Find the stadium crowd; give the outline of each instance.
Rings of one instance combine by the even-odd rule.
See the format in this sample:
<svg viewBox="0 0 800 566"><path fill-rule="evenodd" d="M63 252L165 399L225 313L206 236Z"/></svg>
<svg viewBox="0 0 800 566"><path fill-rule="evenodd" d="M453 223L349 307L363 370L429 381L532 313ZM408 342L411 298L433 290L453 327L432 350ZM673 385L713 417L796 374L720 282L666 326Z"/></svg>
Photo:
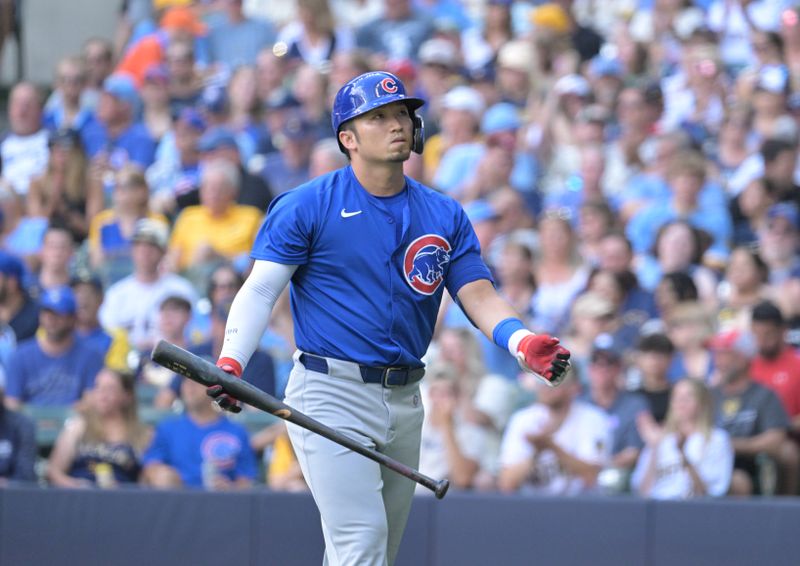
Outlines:
<svg viewBox="0 0 800 566"><path fill-rule="evenodd" d="M162 338L215 361L221 347L227 311L250 266L249 249L273 197L347 163L329 127L332 96L350 78L374 68L394 72L424 105L426 150L407 161L405 173L460 201L477 233L496 285L532 329L557 335L572 352L572 376L555 390L527 381L513 358L479 334L447 296L427 362L421 471L464 489L563 495L630 492L657 498L798 493L800 411L800 6L790 0L347 0L125 0L109 38L87 38L81 52L62 57L48 86L19 82L9 92L6 135L0 141L0 363L5 402L0 417L0 474L5 482L25 481L64 487L109 486L138 483L158 487L306 489L284 430L248 409L230 418L216 411L202 388L148 361L151 349ZM280 397L294 351L289 300L285 293L243 378ZM64 421L49 444L34 429L56 414Z"/></svg>

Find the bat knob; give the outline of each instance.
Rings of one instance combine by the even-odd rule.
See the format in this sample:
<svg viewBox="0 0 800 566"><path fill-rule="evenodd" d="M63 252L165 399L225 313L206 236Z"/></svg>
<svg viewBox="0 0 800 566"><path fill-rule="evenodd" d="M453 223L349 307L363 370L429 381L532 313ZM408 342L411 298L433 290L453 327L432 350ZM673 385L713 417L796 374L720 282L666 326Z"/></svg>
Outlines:
<svg viewBox="0 0 800 566"><path fill-rule="evenodd" d="M444 479L437 482L434 491L435 497L438 499L442 499L448 491L450 484L449 480Z"/></svg>

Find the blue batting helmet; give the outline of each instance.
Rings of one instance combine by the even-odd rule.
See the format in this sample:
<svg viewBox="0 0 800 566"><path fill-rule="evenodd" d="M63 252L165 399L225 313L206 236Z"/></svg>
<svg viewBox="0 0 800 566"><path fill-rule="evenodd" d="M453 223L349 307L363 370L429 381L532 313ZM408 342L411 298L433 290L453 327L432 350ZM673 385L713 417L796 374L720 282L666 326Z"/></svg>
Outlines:
<svg viewBox="0 0 800 566"><path fill-rule="evenodd" d="M415 110L423 105L424 101L418 98L407 96L404 85L395 75L384 71L377 71L362 74L352 79L339 90L333 103L332 120L333 131L337 138L342 124L374 109L395 102L403 102L407 105L414 124L414 141L412 145L412 150L421 154L424 138L424 130L422 119L416 115ZM345 152L344 147L339 143L340 149Z"/></svg>

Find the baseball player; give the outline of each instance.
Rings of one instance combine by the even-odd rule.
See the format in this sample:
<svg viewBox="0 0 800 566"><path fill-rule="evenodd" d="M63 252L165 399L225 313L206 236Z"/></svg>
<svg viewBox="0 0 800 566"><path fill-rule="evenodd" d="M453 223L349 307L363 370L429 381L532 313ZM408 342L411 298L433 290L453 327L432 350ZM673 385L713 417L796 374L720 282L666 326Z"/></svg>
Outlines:
<svg viewBox="0 0 800 566"><path fill-rule="evenodd" d="M532 334L493 287L489 270L481 260L479 243L459 203L403 175L403 164L413 152L423 151L423 125L416 112L424 100L408 96L398 77L386 72L370 72L354 78L340 89L333 104L332 124L341 150L350 158L350 165L319 177L275 198L253 247L254 269L232 303L218 367L239 377L267 325L275 301L289 281L297 348L286 392L286 402L298 410L410 466L418 467L423 416L418 384L425 371L421 360L430 342L445 287L479 329L518 359L522 368L555 387L569 368L569 353L553 336ZM326 547L325 565L392 565L403 534L415 487L414 482L303 428L288 424L290 438L305 478L320 511ZM239 411L238 403L217 387L208 390L223 409Z"/></svg>

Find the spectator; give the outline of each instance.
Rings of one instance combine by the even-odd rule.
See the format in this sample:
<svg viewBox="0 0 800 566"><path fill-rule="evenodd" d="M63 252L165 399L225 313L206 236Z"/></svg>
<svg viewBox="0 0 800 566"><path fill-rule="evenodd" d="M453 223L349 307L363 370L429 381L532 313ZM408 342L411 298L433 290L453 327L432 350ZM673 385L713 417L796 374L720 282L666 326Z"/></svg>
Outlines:
<svg viewBox="0 0 800 566"><path fill-rule="evenodd" d="M187 299L179 295L168 295L161 302L159 306L158 326L157 331L159 338L184 349L190 350L193 344L187 330L192 314L193 308ZM170 409L179 395L180 379L175 373L152 361L149 353L145 353L140 358L138 371L143 387L149 387L156 392L153 402L154 408L166 410ZM172 393L171 386L174 382L176 391Z"/></svg>
<svg viewBox="0 0 800 566"><path fill-rule="evenodd" d="M704 383L686 378L676 384L670 399L669 412L662 428L649 414L645 413L639 418L639 428L646 443L631 479L632 487L643 496L658 499L683 499L707 496L719 497L725 495L729 489L733 467L733 449L730 439L725 431L714 426L713 402L710 394Z"/></svg>
<svg viewBox="0 0 800 566"><path fill-rule="evenodd" d="M123 484L132 484L138 481L141 468L141 459L143 451L150 441L151 431L139 420L135 390L135 377L131 374L118 372L106 367L97 376L95 385L80 404L77 414L67 420L57 439L49 458L47 472L48 481L54 486L69 488L92 487L108 488Z"/></svg>
<svg viewBox="0 0 800 566"><path fill-rule="evenodd" d="M8 119L9 129L0 142L0 161L2 161L2 177L10 183L15 193L23 197L27 195L30 181L44 173L47 167L49 151L48 146L48 133L42 126L42 97L36 86L28 82L21 82L14 86L9 96L8 109Z"/></svg>
<svg viewBox="0 0 800 566"><path fill-rule="evenodd" d="M627 226L626 231L638 254L643 254L654 243L657 231L667 222L676 218L684 218L693 226L704 230L711 235L712 243L703 257L704 262L715 264L727 258L729 253L728 245L732 237L732 225L729 215L716 213L709 204L700 200L699 195L706 178L706 164L699 154L695 153L680 154L673 159L667 179L671 189L671 197L666 206L655 203L642 210L633 216Z"/></svg>
<svg viewBox="0 0 800 566"><path fill-rule="evenodd" d="M164 61L166 53L173 44L183 42L187 43L191 46L193 41L197 42L207 33L207 27L198 19L191 7L174 7L167 10L161 18L159 30L142 38L128 49L117 67L116 72L128 74L133 77L137 85L141 85L147 69Z"/></svg>
<svg viewBox="0 0 800 566"><path fill-rule="evenodd" d="M309 170L311 150L317 140L316 131L313 125L300 114L296 114L288 119L281 130L274 138L279 150L266 155L261 170L261 176L276 195L286 192L310 180Z"/></svg>
<svg viewBox="0 0 800 566"><path fill-rule="evenodd" d="M267 136L266 129L257 121L257 112L260 105L257 96L257 77L255 67L251 66L240 66L232 74L228 83L226 92L227 106L227 116L226 125L237 136L237 140L246 140L240 145L245 146L247 153L242 153L243 157L242 161L247 163L252 159L257 147L263 146L268 142L263 139Z"/></svg>
<svg viewBox="0 0 800 566"><path fill-rule="evenodd" d="M504 433L501 451L501 465L498 483L500 490L507 493L519 491L560 495L574 495L591 490L595 485L598 474L610 457L611 435L608 420L603 412L575 398L579 386L572 377L568 377L557 389L536 383L537 402L514 413Z"/></svg>
<svg viewBox="0 0 800 566"><path fill-rule="evenodd" d="M638 384L635 391L648 400L649 412L656 423L660 425L665 421L673 388L668 375L668 371L672 362L675 348L672 342L666 334L660 333L653 333L642 336L638 343L634 370L635 380Z"/></svg>
<svg viewBox="0 0 800 566"><path fill-rule="evenodd" d="M759 254L769 268L769 282L774 296L780 296L780 290L782 286L800 266L800 258L797 254L800 230L800 211L797 206L792 203L779 203L769 208L767 216L768 221L765 229L759 233Z"/></svg>
<svg viewBox="0 0 800 566"><path fill-rule="evenodd" d="M257 57L255 65L257 82L256 88L258 97L262 104L266 103L270 99L277 94L285 90L284 83L287 75L286 58L278 55L274 53L272 47L268 46L261 50Z"/></svg>
<svg viewBox="0 0 800 566"><path fill-rule="evenodd" d="M254 65L259 52L265 47L275 43L276 34L270 23L266 21L247 18L243 12L243 0L224 0L221 4L225 17L220 24L212 27L209 32L209 43L211 59L214 63L221 64L225 69L232 70L243 65Z"/></svg>
<svg viewBox="0 0 800 566"><path fill-rule="evenodd" d="M19 412L5 407L3 400L4 391L0 386L0 487L5 486L13 482L32 482L36 481L35 465L37 457L36 426L32 419Z"/></svg>
<svg viewBox="0 0 800 566"><path fill-rule="evenodd" d="M4 324L8 324L13 331L15 342L21 342L34 336L39 325L39 307L37 303L30 295L24 283L25 273L25 267L22 261L17 257L0 250L0 319Z"/></svg>
<svg viewBox="0 0 800 566"><path fill-rule="evenodd" d="M148 205L149 188L140 168L130 164L123 167L115 176L111 207L104 210L93 218L90 226L88 243L90 267L98 272L106 287L131 274L134 268L132 256L132 239L138 220L149 219L162 225L164 230L168 229L168 219L161 214L150 211Z"/></svg>
<svg viewBox="0 0 800 566"><path fill-rule="evenodd" d="M165 61L169 78L170 109L173 116L179 115L182 110L188 107L194 108L200 106L203 101L204 76L198 68L194 46L191 41L181 40L174 40L167 46L165 54ZM209 93L215 92L212 88Z"/></svg>
<svg viewBox="0 0 800 566"><path fill-rule="evenodd" d="M31 285L37 294L49 289L65 286L70 284L72 263L75 255L75 244L69 231L61 226L50 226L44 235L37 265L36 281Z"/></svg>
<svg viewBox="0 0 800 566"><path fill-rule="evenodd" d="M75 331L76 319L76 302L72 290L67 286L45 290L40 300L41 310L39 317L40 329L36 336L20 343L9 361L5 401L7 408L16 409L23 405L69 405L79 401L93 385L97 374L103 366L103 355L78 339Z"/></svg>
<svg viewBox="0 0 800 566"><path fill-rule="evenodd" d="M775 304L769 301L763 301L753 308L751 326L757 349L757 354L751 362L750 373L755 381L773 390L779 397L791 421L790 433L794 440L800 438L800 355L793 347L786 343L786 322L781 312Z"/></svg>
<svg viewBox="0 0 800 566"><path fill-rule="evenodd" d="M28 216L43 218L50 224L60 224L66 226L76 242L80 242L87 236L91 219L103 208L103 196L98 185L88 183L88 163L78 133L73 130L58 130L50 134L49 143L50 153L46 170L42 176L32 179L26 199L26 212Z"/></svg>
<svg viewBox="0 0 800 566"><path fill-rule="evenodd" d="M171 112L169 90L169 77L167 69L164 65L157 64L150 67L146 70L141 88L142 110L142 121L151 139L158 143L167 132L171 130L173 123L173 117Z"/></svg>
<svg viewBox="0 0 800 566"><path fill-rule="evenodd" d="M346 156L339 150L337 141L333 137L329 137L320 140L313 145L309 160L309 178L315 178L322 175L347 166L349 162Z"/></svg>
<svg viewBox="0 0 800 566"><path fill-rule="evenodd" d="M761 485L758 461L759 455L767 455L778 461L786 440L790 421L778 397L769 389L753 381L749 372L750 363L757 351L755 342L751 334L736 329L716 335L709 345L714 354L715 365L721 376L720 384L713 389L717 425L726 430L731 437L735 454L734 469L731 484L731 494L742 496L764 493L765 486Z"/></svg>
<svg viewBox="0 0 800 566"><path fill-rule="evenodd" d="M354 48L355 42L351 28L339 25L333 15L328 0L297 0L297 19L281 29L277 41L285 45L287 50L286 57L293 62L299 61L311 65L316 68L321 68L330 61L335 52L348 52Z"/></svg>
<svg viewBox="0 0 800 566"><path fill-rule="evenodd" d="M671 317L675 308L681 303L698 300L698 294L696 286L692 278L687 274L683 272L673 272L664 274L654 292L654 297L661 323L666 323Z"/></svg>
<svg viewBox="0 0 800 566"><path fill-rule="evenodd" d="M98 277L87 271L81 270L72 277L70 284L76 299L76 334L85 343L104 355L106 360L106 365L114 369L122 369L127 368L128 362L127 358L126 335L117 333L113 338L99 323L99 310L103 301L104 293L102 283ZM115 347L112 351L112 344L116 341Z"/></svg>
<svg viewBox="0 0 800 566"><path fill-rule="evenodd" d="M299 114L310 124L314 141L331 135L331 117L329 97L330 93L327 75L324 70L309 64L301 64L294 73L292 86L290 94L299 104Z"/></svg>
<svg viewBox="0 0 800 566"><path fill-rule="evenodd" d="M388 59L396 59L407 58L416 59L422 43L433 34L433 22L424 14L415 10L410 0L389 0L385 2L382 16L361 26L356 33L356 42L359 47L371 53L381 55Z"/></svg>
<svg viewBox="0 0 800 566"><path fill-rule="evenodd" d="M86 70L86 87L84 95L90 108L94 109L97 105L105 79L113 72L113 47L110 41L104 38L98 37L94 37L89 39L84 43L82 51L82 57Z"/></svg>
<svg viewBox="0 0 800 566"><path fill-rule="evenodd" d="M181 208L197 202L197 188L199 187L200 165L199 141L206 128L206 122L200 113L192 108L184 108L174 122L172 131L166 134L157 152L155 161L146 171L147 184L151 187L150 207L153 211L172 216Z"/></svg>
<svg viewBox="0 0 800 566"><path fill-rule="evenodd" d="M196 297L196 292L189 281L175 274L162 271L161 264L167 249L168 233L166 226L162 223L148 218L143 218L136 222L132 238L133 273L109 287L99 313L102 326L111 331L121 329L128 332L131 347L140 352L147 352L153 347L157 338L157 324L159 307L163 299L170 295L182 296L194 304Z"/></svg>
<svg viewBox="0 0 800 566"><path fill-rule="evenodd" d="M604 412L608 419L611 438L609 466L628 472L632 470L639 456L643 443L636 427L636 420L639 414L649 412L649 406L646 399L637 394L622 390L623 369L623 359L621 349L609 334L601 334L595 341L588 370L589 387L580 397L583 401L594 406Z"/></svg>
<svg viewBox="0 0 800 566"><path fill-rule="evenodd" d="M717 293L720 298L719 317L721 325L733 325L741 329L746 329L749 324L752 308L767 297L767 282L769 274L769 269L758 254L752 248L745 246L738 246L733 249L723 280L719 283Z"/></svg>
<svg viewBox="0 0 800 566"><path fill-rule="evenodd" d="M777 202L776 191L766 179L759 177L749 181L743 189L730 203L730 212L734 222L734 232L733 241L734 245L757 246L760 232L768 227L768 212Z"/></svg>
<svg viewBox="0 0 800 566"><path fill-rule="evenodd" d="M715 329L715 320L706 307L697 301L685 301L678 304L670 312L669 316L666 320L667 326L666 332L676 349L672 364L668 373L670 380L674 382L683 377L690 377L715 385L718 377L715 373L714 358L708 350L707 341L714 336Z"/></svg>
<svg viewBox="0 0 800 566"><path fill-rule="evenodd" d="M618 323L616 319L616 311L612 302L598 292L588 291L577 296L571 305L570 328L563 341L571 353L572 372L577 374L579 381L585 386L588 376L588 368L594 343L598 336L611 332Z"/></svg>
<svg viewBox="0 0 800 566"><path fill-rule="evenodd" d="M427 386L423 394L423 402L426 408L426 413L422 429L420 461L419 470L432 477L448 477L456 489L470 489L479 471L487 436L484 428L473 422L465 415L465 407L469 400L459 383L455 368L451 366L442 364L438 366L429 367Z"/></svg>
<svg viewBox="0 0 800 566"><path fill-rule="evenodd" d="M226 161L234 166L238 170L239 180L239 188L236 194L236 202L240 205L245 205L255 207L262 211L266 211L275 193L263 176L251 173L244 165L241 157L242 153L236 137L229 129L222 127L216 127L208 130L199 141L198 147L201 153L201 163L204 165L213 161ZM187 206L199 204L200 200L199 194L194 192L179 200L179 205L184 208Z"/></svg>
<svg viewBox="0 0 800 566"><path fill-rule="evenodd" d="M461 43L465 61L465 66L472 71L483 68L495 61L498 53L502 46L514 39L514 32L512 24L511 9L513 2L509 0L489 0L486 5L485 12L477 24L466 29L461 34Z"/></svg>
<svg viewBox="0 0 800 566"><path fill-rule="evenodd" d="M139 95L132 80L124 75L113 75L105 81L96 116L82 132L83 143L92 165L90 182L99 183L104 189L104 194L109 195L111 189L104 179L108 172L116 172L130 161L145 169L154 160L155 144L145 126L138 119Z"/></svg>
<svg viewBox="0 0 800 566"><path fill-rule="evenodd" d="M82 59L75 56L69 56L61 59L57 65L55 81L56 88L45 104L43 116L43 125L50 131L68 130L75 132L79 132L91 117L93 107L89 96L85 96L85 89L87 85L87 70Z"/></svg>
<svg viewBox="0 0 800 566"><path fill-rule="evenodd" d="M231 421L214 409L213 401L205 394L205 386L184 378L181 388L181 396L185 409L184 414L161 421L157 427L153 440L143 457L143 479L145 484L158 488L194 487L222 491L245 489L252 485L257 473L256 460L251 448L249 436L245 428Z"/></svg>
<svg viewBox="0 0 800 566"><path fill-rule="evenodd" d="M558 334L564 329L572 300L587 284L589 272L588 267L578 255L577 240L571 225L569 216L564 210L545 211L539 221L539 260L533 269L538 286L533 298L534 320L534 327L537 331Z"/></svg>
<svg viewBox="0 0 800 566"><path fill-rule="evenodd" d="M183 271L190 269L199 274L204 271L207 277L209 267L220 261L233 260L248 253L261 224L263 212L255 207L235 204L241 181L238 171L234 165L222 159L207 162L202 169L199 205L188 207L182 211L176 220L170 242L168 262L178 270Z"/></svg>

